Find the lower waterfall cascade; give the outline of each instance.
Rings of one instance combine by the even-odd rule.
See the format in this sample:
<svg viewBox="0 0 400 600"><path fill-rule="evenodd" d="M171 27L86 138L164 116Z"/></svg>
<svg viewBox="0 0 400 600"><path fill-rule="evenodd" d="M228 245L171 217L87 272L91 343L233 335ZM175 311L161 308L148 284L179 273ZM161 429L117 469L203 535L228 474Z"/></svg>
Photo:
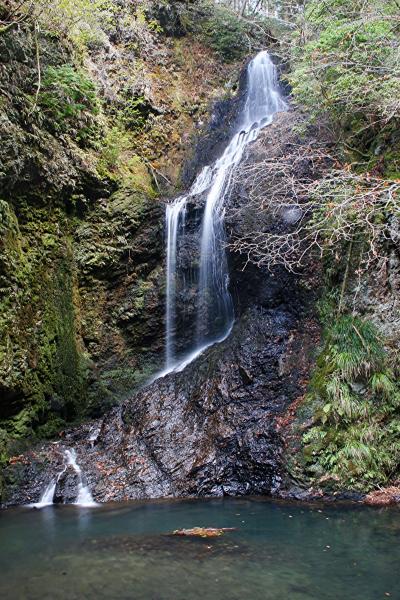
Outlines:
<svg viewBox="0 0 400 600"><path fill-rule="evenodd" d="M78 486L76 499L73 504L84 507L92 507L97 506L87 485L85 482L85 477L77 461L76 453L74 449L64 449L64 466L55 479L49 482L41 496L39 502L30 505L34 508L43 508L54 504L54 498L56 491L57 485L61 478L69 467L73 469L77 475L78 479Z"/></svg>
<svg viewBox="0 0 400 600"><path fill-rule="evenodd" d="M229 289L229 272L225 247L226 241L224 222L224 202L230 192L235 169L242 160L246 146L257 139L261 130L272 122L274 114L286 110L287 106L279 90L277 72L276 68L266 51L262 51L254 57L247 67L247 88L244 104L240 113L236 130L222 155L214 164L204 167L194 182L188 194L180 197L166 207L166 248L167 260L166 309L166 354L165 369L158 377L163 376L172 371L180 371L212 344L222 341L230 334L234 320L234 311L232 298ZM205 202L201 225L199 255L196 277L197 281L196 316L195 329L192 342L183 352L178 354L176 349L177 301L178 294L184 295L187 282L179 274L179 254L180 240L185 231L188 201L205 194Z"/></svg>

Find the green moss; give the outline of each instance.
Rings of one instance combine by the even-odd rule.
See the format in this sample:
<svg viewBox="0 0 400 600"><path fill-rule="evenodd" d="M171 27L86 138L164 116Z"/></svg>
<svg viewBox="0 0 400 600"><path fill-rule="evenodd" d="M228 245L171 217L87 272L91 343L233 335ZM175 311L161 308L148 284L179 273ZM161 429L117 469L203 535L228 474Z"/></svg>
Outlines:
<svg viewBox="0 0 400 600"><path fill-rule="evenodd" d="M129 169L125 174L124 182L127 187L122 187L112 195L107 204L98 207L91 214L90 220L81 222L76 232L75 238L77 247L75 256L78 266L82 273L90 274L94 273L99 274L112 267L117 268L121 265L121 260L131 249L131 236L138 228L149 206L149 198L144 193L144 189L150 190L145 186L151 182L143 179L144 173L133 172ZM140 170L144 165L140 163Z"/></svg>
<svg viewBox="0 0 400 600"><path fill-rule="evenodd" d="M118 179L119 167L123 159L124 153L128 152L131 147L130 136L124 129L119 126L115 126L108 130L104 140L97 164L97 170L100 176L114 179Z"/></svg>
<svg viewBox="0 0 400 600"><path fill-rule="evenodd" d="M5 392L5 401L0 403L0 425L13 438L30 435L38 425L45 423L50 413L57 414L64 419L71 420L83 412L85 404L86 376L84 361L78 343L75 325L74 288L74 270L66 219L59 210L33 209L21 201L19 208L19 222L10 204L2 213L9 216L3 220L1 285L2 289L0 331L0 384ZM16 399L12 403L7 397Z"/></svg>
<svg viewBox="0 0 400 600"><path fill-rule="evenodd" d="M389 179L400 180L400 150L392 150L386 152L384 156L384 176Z"/></svg>
<svg viewBox="0 0 400 600"><path fill-rule="evenodd" d="M43 313L43 324L39 341L39 352L38 361L35 373L42 384L38 390L39 396L36 400L41 401L41 395L50 400L50 406L66 420L71 420L83 413L85 406L86 385L85 378L85 366L77 345L75 322L75 311L73 303L73 278L71 260L71 254L60 262L57 269L49 273L46 281L49 299L46 303Z"/></svg>

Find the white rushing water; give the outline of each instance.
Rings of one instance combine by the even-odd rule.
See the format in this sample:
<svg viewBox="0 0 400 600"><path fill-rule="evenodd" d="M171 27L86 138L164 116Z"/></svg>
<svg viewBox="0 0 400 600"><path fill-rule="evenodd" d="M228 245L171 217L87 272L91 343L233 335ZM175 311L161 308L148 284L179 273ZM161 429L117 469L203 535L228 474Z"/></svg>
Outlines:
<svg viewBox="0 0 400 600"><path fill-rule="evenodd" d="M39 501L39 502L31 504L30 506L36 508L41 508L52 505L54 502L54 497L57 484L69 466L71 466L78 476L78 491L76 500L74 504L85 507L90 507L97 506L97 504L94 500L88 487L84 483L84 477L81 469L76 460L76 452L73 450L65 450L64 454L66 461L63 468L57 476L55 480L51 481L46 487Z"/></svg>
<svg viewBox="0 0 400 600"><path fill-rule="evenodd" d="M184 225L186 210L186 196L178 199L172 204L167 206L166 211L167 245L167 296L166 311L166 363L167 367L171 365L174 359L174 349L175 327L176 314L175 309L176 285L176 279L175 274L176 270L177 250L177 241L178 229Z"/></svg>
<svg viewBox="0 0 400 600"><path fill-rule="evenodd" d="M248 64L246 98L238 122L236 131L221 157L211 166L205 167L198 176L188 194L178 198L166 208L167 249L166 349L166 368L158 377L173 371L180 371L212 344L219 342L226 338L231 331L234 319L233 303L229 289L229 276L225 245L226 241L224 223L224 202L230 190L234 170L241 160L247 145L256 139L263 128L271 123L275 113L286 110L287 106L279 92L277 72L267 52L262 51ZM179 237L184 234L188 200L207 191L202 221L198 281L196 332L195 342L185 355L177 360L176 351L176 316L178 268L177 261Z"/></svg>
<svg viewBox="0 0 400 600"><path fill-rule="evenodd" d="M49 483L45 489L39 501L39 502L28 505L35 508L43 508L52 505L54 500L54 496L56 488L57 482L58 477L56 480Z"/></svg>
<svg viewBox="0 0 400 600"><path fill-rule="evenodd" d="M77 462L76 457L76 453L74 449L70 450L66 450L65 453L67 460L67 465L69 465L74 469L78 476L78 493L77 498L74 504L85 507L96 506L98 505L94 500L89 489L84 482L84 477L81 469Z"/></svg>

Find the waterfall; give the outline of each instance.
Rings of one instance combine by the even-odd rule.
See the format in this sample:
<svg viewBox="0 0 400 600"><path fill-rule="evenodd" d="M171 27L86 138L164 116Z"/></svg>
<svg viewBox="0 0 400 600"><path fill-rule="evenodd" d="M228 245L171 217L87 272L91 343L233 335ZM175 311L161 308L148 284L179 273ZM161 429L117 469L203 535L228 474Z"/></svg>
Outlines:
<svg viewBox="0 0 400 600"><path fill-rule="evenodd" d="M57 479L50 482L46 487L40 499L37 503L30 504L31 507L37 508L41 508L52 505L53 503L55 491L56 489Z"/></svg>
<svg viewBox="0 0 400 600"><path fill-rule="evenodd" d="M173 204L167 205L166 210L167 246L167 292L166 315L166 365L170 366L175 360L174 346L176 313L175 307L176 299L176 277L177 241L178 229L184 225L186 210L187 197L183 197L177 199Z"/></svg>
<svg viewBox="0 0 400 600"><path fill-rule="evenodd" d="M69 465L71 466L78 476L78 489L77 498L74 504L85 507L97 506L97 504L94 500L88 487L84 483L84 478L81 469L76 460L76 452L73 450L64 450L64 456L66 460L63 468L54 480L51 481L46 487L39 501L39 502L28 505L35 508L41 508L52 505L54 502L54 497L57 485L61 477L66 471Z"/></svg>
<svg viewBox="0 0 400 600"><path fill-rule="evenodd" d="M28 505L35 508L43 508L52 505L54 502L54 497L56 489L57 484L62 476L65 472L67 468L66 464L63 469L58 473L57 477L48 484L45 489L39 501L39 502Z"/></svg>
<svg viewBox="0 0 400 600"><path fill-rule="evenodd" d="M74 504L85 507L96 506L98 505L94 500L88 487L84 483L82 471L76 460L76 453L73 449L71 450L66 450L65 453L67 460L67 465L70 465L78 475L78 493L77 498Z"/></svg>
<svg viewBox="0 0 400 600"><path fill-rule="evenodd" d="M225 248L226 242L224 223L224 203L231 188L232 177L236 166L240 163L247 145L256 139L263 128L272 122L273 115L277 112L286 110L287 106L280 94L278 87L277 72L267 52L263 50L248 64L246 98L238 120L238 125L234 134L222 155L212 166L205 167L198 176L188 194L178 198L166 208L167 254L166 325L166 368L162 375L174 370L181 370L207 347L228 337L235 319L232 299L229 289L229 273ZM177 363L176 354L176 313L178 269L177 258L180 238L185 227L187 201L206 192L201 229L200 256L199 260L196 329L195 343Z"/></svg>

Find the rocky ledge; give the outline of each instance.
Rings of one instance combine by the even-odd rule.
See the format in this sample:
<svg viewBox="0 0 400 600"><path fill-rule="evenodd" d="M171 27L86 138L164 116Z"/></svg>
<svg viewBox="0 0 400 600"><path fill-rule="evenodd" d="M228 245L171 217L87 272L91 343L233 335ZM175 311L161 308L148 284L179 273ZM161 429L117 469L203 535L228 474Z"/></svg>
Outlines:
<svg viewBox="0 0 400 600"><path fill-rule="evenodd" d="M259 494L283 494L292 485L287 479L284 421L288 412L305 391L319 332L315 317L315 286L300 284L297 278L279 267L273 273L244 263L241 256L233 256L231 260L231 279L237 319L231 334L226 340L211 347L179 373L172 373L149 384L100 418L63 432L57 442L47 442L14 459L5 472L7 494L5 505L25 504L38 501L49 483L58 479L54 499L61 503L75 502L78 493L79 477L65 457L65 450L73 449L95 500L101 502L143 498ZM268 144L272 139L283 153L288 142L280 126L272 126L258 144ZM234 212L239 204L247 201L245 192L235 194ZM230 232L235 222L228 209L227 226ZM287 130L291 133L291 114L278 120L287 120ZM251 161L258 146L254 146L247 160Z"/></svg>
<svg viewBox="0 0 400 600"><path fill-rule="evenodd" d="M248 310L237 323L228 339L212 347L180 373L172 373L153 382L102 418L63 433L59 441L42 445L15 459L8 469L9 480L13 479L13 484L8 486L7 506L38 501L47 485L64 470L64 449L74 449L94 499L99 502L171 496L213 496L278 493L282 482L282 461L283 441L279 435L278 419L292 402L303 393L304 374L307 370L307 345L312 345L313 324L285 308L270 310L259 307ZM73 502L77 495L77 476L68 466L58 480L55 496L57 502Z"/></svg>

